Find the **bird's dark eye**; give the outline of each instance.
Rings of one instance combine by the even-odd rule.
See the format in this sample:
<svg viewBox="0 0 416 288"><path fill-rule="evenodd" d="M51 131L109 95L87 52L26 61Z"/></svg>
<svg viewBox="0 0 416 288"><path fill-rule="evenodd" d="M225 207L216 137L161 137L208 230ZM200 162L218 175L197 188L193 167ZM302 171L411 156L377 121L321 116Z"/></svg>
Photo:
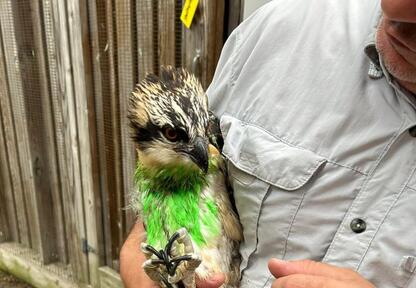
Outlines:
<svg viewBox="0 0 416 288"><path fill-rule="evenodd" d="M165 126L163 129L163 133L166 138L170 141L175 142L178 140L178 134L176 130L169 126Z"/></svg>

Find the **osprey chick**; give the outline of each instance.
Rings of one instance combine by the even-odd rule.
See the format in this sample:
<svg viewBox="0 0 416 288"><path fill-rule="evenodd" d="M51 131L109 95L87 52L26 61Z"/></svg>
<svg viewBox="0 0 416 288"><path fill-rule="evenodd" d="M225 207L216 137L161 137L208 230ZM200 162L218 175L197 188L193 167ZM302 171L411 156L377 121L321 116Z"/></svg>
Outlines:
<svg viewBox="0 0 416 288"><path fill-rule="evenodd" d="M240 261L238 249L242 236L241 227L230 201L225 178L224 160L217 149L221 141L218 136L215 118L208 110L207 98L198 80L191 74L182 69L176 69L172 67L162 67L160 78L154 75L149 75L137 86L130 99L129 117L133 128L139 162L137 166L135 178L137 189L132 198L132 205L145 224L147 235L147 243L142 244L142 249L148 259L144 264L143 268L150 277L164 287L195 287L195 273L203 279L219 273L224 273L226 277L225 287L238 287Z"/></svg>

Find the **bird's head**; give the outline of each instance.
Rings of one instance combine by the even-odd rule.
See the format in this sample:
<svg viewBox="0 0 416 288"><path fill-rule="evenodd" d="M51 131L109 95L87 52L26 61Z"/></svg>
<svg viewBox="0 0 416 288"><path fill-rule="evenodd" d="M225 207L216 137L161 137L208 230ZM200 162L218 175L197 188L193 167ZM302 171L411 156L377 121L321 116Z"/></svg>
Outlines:
<svg viewBox="0 0 416 288"><path fill-rule="evenodd" d="M206 134L208 122L208 111L207 98L201 85L195 77L183 69L178 69L171 67L162 67L160 77L153 75L148 75L145 80L138 84L130 98L129 117L133 131L133 137L136 143L139 160L145 168L158 168L168 166L180 165L191 168L200 169L206 172L208 168L208 138Z"/></svg>

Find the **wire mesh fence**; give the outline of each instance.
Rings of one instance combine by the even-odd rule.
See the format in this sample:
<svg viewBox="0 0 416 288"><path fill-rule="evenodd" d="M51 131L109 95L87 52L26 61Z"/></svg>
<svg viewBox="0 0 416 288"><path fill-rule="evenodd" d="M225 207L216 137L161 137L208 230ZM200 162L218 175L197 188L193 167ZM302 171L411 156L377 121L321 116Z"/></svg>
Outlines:
<svg viewBox="0 0 416 288"><path fill-rule="evenodd" d="M50 267L53 271L77 282L99 287L99 267L107 266L117 271L119 267L118 259L121 246L136 218L128 208L128 194L133 188L133 174L136 158L126 115L129 95L137 82L144 78L147 73L158 73L160 65L184 66L199 76L205 88L211 81L224 39L236 24L236 9L238 1L218 1L200 0L191 29L184 28L179 19L183 3L179 0L69 0L65 1L43 0L0 0L0 146L0 242L8 241L21 246L10 246L9 250L27 258L37 264Z"/></svg>

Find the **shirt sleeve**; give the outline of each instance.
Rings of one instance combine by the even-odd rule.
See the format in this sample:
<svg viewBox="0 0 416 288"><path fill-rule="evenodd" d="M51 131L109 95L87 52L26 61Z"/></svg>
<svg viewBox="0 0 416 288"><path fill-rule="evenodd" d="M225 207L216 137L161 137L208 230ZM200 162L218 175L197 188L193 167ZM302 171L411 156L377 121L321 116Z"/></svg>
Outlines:
<svg viewBox="0 0 416 288"><path fill-rule="evenodd" d="M240 72L251 52L253 48L256 44L265 27L268 23L271 17L276 18L279 14L280 7L279 6L280 0L275 0L264 5L257 10L237 27L228 38L222 50L220 58L212 81L206 92L209 100L209 105L212 112L220 118L223 114L227 103Z"/></svg>
<svg viewBox="0 0 416 288"><path fill-rule="evenodd" d="M234 81L235 74L235 68L237 64L237 57L236 52L238 43L239 29L240 28L236 28L227 40L222 50L220 58L218 63L216 69L213 79L207 91L206 91L208 98L210 108L218 117L220 114L221 100L229 94Z"/></svg>

